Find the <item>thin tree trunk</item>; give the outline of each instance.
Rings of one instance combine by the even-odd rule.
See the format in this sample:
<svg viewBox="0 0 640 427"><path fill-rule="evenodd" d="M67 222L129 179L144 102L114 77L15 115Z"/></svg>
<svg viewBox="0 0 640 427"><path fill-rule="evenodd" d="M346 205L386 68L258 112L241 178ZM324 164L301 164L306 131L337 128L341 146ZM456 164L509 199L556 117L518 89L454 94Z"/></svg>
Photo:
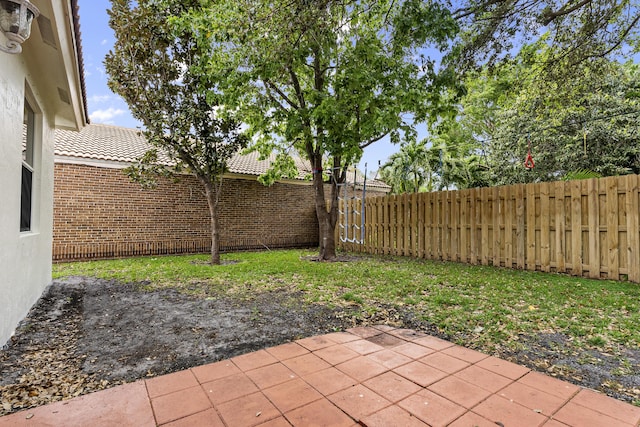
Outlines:
<svg viewBox="0 0 640 427"><path fill-rule="evenodd" d="M315 201L316 213L319 225L319 260L334 260L336 257L336 243L335 234L338 216L338 187L335 181L339 178L333 177L330 186L331 186L330 199L326 201L322 171L318 166L315 170L320 172L314 173L313 180L315 195Z"/></svg>
<svg viewBox="0 0 640 427"><path fill-rule="evenodd" d="M330 210L327 209L327 202L325 199L325 195L322 171L319 168L313 177L313 181L315 193L315 201L316 213L319 225L319 260L332 260L336 258L335 230L337 215L337 201L333 202L334 197L337 199L337 192L333 190L336 184L332 183L331 200Z"/></svg>
<svg viewBox="0 0 640 427"><path fill-rule="evenodd" d="M220 189L220 185L216 188L216 184L203 177L199 177L200 181L203 183L210 213L211 231L211 257L210 261L212 265L220 265L219 239L218 220L218 193Z"/></svg>

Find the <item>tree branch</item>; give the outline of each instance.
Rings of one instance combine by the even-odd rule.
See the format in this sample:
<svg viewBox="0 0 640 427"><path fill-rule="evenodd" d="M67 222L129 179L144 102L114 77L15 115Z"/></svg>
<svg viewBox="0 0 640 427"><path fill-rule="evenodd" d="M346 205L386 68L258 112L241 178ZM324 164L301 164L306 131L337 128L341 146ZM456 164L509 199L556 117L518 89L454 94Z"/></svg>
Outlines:
<svg viewBox="0 0 640 427"><path fill-rule="evenodd" d="M300 104L300 108L306 108L306 104L303 92L297 75L289 63L286 67L289 73L297 97Z"/></svg>
<svg viewBox="0 0 640 427"><path fill-rule="evenodd" d="M363 149L385 137L385 136L389 134L389 132L386 132L377 136L373 137L359 145L359 149Z"/></svg>
<svg viewBox="0 0 640 427"><path fill-rule="evenodd" d="M615 43L608 49L597 56L601 57L605 57L621 45L624 40L629 34L633 28L640 20L640 15L638 15L629 25Z"/></svg>
<svg viewBox="0 0 640 427"><path fill-rule="evenodd" d="M554 20L561 16L569 14L575 11L592 2L592 0L583 0L570 7L569 6L570 2L561 7L557 12L550 11L543 13L543 19L544 17L543 23L545 26L550 24Z"/></svg>
<svg viewBox="0 0 640 427"><path fill-rule="evenodd" d="M274 84L268 80L263 80L267 88L273 90L287 102L292 108L297 109L301 107L294 102L283 92ZM268 90L268 94L281 108L286 110L286 108L279 103Z"/></svg>

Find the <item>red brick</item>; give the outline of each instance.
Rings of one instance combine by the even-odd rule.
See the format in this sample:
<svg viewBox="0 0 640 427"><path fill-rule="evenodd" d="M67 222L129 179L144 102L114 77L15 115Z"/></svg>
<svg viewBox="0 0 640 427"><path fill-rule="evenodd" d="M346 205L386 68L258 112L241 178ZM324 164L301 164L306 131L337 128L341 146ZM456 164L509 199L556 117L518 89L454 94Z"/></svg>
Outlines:
<svg viewBox="0 0 640 427"><path fill-rule="evenodd" d="M156 189L145 189L130 180L120 169L61 163L54 165L54 202L53 247L54 260L82 259L208 251L210 247L210 226L208 205L204 197L201 185L193 176L181 176L179 182L159 177ZM219 223L221 248L238 249L305 246L314 245L318 243L318 228L314 205L314 192L311 185L277 183L270 187L264 186L255 179L229 179L224 182L221 198Z"/></svg>

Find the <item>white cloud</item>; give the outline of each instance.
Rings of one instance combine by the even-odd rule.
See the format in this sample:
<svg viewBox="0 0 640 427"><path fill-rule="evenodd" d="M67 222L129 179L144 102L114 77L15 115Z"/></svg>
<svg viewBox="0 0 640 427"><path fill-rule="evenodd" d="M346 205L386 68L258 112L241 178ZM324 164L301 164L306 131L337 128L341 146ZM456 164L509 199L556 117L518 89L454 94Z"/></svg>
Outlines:
<svg viewBox="0 0 640 427"><path fill-rule="evenodd" d="M125 113L125 110L121 109L109 108L104 110L97 110L91 113L90 118L91 122L96 123L113 124L112 119Z"/></svg>
<svg viewBox="0 0 640 427"><path fill-rule="evenodd" d="M88 101L91 103L104 103L114 98L110 95L94 95L90 97L89 97Z"/></svg>
<svg viewBox="0 0 640 427"><path fill-rule="evenodd" d="M102 47L103 46L107 44L109 42L105 39L104 38L101 42Z"/></svg>

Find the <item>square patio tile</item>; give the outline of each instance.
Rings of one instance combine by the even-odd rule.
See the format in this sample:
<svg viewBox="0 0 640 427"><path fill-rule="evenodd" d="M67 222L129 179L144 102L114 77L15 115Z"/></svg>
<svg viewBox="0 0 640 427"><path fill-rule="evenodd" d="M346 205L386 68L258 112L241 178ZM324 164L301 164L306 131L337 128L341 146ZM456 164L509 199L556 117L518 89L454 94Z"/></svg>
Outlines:
<svg viewBox="0 0 640 427"><path fill-rule="evenodd" d="M438 395L427 390L424 390L420 392L412 395L398 403L398 405L413 415L429 425L433 427L445 426L460 416L466 411L463 407L452 402Z"/></svg>
<svg viewBox="0 0 640 427"><path fill-rule="evenodd" d="M535 411L539 411L545 415L550 416L563 406L567 400L526 385L516 382L499 391L498 395L518 403L526 407Z"/></svg>
<svg viewBox="0 0 640 427"><path fill-rule="evenodd" d="M246 375L261 389L267 388L285 382L290 381L298 376L280 362L275 364L266 366L249 371L246 372Z"/></svg>
<svg viewBox="0 0 640 427"><path fill-rule="evenodd" d="M307 427L350 427L354 425L354 420L326 399L321 399L310 404L296 409L285 414L286 419L294 426Z"/></svg>
<svg viewBox="0 0 640 427"><path fill-rule="evenodd" d="M435 350L413 343L407 343L396 347L392 350L413 359L419 359L432 353L434 353Z"/></svg>
<svg viewBox="0 0 640 427"><path fill-rule="evenodd" d="M570 427L565 424L553 419L551 419L544 423L542 427Z"/></svg>
<svg viewBox="0 0 640 427"><path fill-rule="evenodd" d="M474 365L457 372L453 375L479 387L494 393L509 385L512 381L510 379Z"/></svg>
<svg viewBox="0 0 640 427"><path fill-rule="evenodd" d="M232 375L210 382L206 383L201 386L208 396L210 401L215 405L244 396L254 393L259 390L258 389L248 376L243 373Z"/></svg>
<svg viewBox="0 0 640 427"><path fill-rule="evenodd" d="M429 386L428 389L446 398L451 401L460 405L466 408L471 408L479 403L491 395L491 392L467 382L454 376L449 376Z"/></svg>
<svg viewBox="0 0 640 427"><path fill-rule="evenodd" d="M571 401L571 402L591 409L633 425L637 425L640 421L640 408L624 402L614 399L602 394L590 390L582 389Z"/></svg>
<svg viewBox="0 0 640 427"><path fill-rule="evenodd" d="M162 427L191 427L195 426L202 427L226 427L214 409L212 408L205 411L194 414L166 424L163 424Z"/></svg>
<svg viewBox="0 0 640 427"><path fill-rule="evenodd" d="M213 407L211 403L202 389L200 385L197 386L163 395L151 400L151 402L157 423L162 424L204 411Z"/></svg>
<svg viewBox="0 0 640 427"><path fill-rule="evenodd" d="M418 360L421 362L436 368L447 373L451 374L467 367L469 363L448 355L438 352L426 356Z"/></svg>
<svg viewBox="0 0 640 427"><path fill-rule="evenodd" d="M303 379L321 393L326 396L354 385L358 382L357 381L332 366L330 368L315 372L304 376Z"/></svg>
<svg viewBox="0 0 640 427"><path fill-rule="evenodd" d="M541 425L549 418L517 403L496 395L492 395L486 400L475 407L473 411L483 417L493 421L497 424L499 422L506 426L536 427Z"/></svg>
<svg viewBox="0 0 640 427"><path fill-rule="evenodd" d="M310 353L282 361L282 363L299 376L301 377L314 372L328 368L330 365L326 362L314 354Z"/></svg>
<svg viewBox="0 0 640 427"><path fill-rule="evenodd" d="M489 356L480 352L460 346L455 345L442 350L441 352L450 356L452 356L472 364L476 363L485 358L489 357Z"/></svg>
<svg viewBox="0 0 640 427"><path fill-rule="evenodd" d="M287 343L266 349L266 351L281 361L310 353L307 349L296 343Z"/></svg>
<svg viewBox="0 0 640 427"><path fill-rule="evenodd" d="M511 379L516 380L522 377L528 373L530 369L505 360L491 356L476 363L476 365L483 368Z"/></svg>
<svg viewBox="0 0 640 427"><path fill-rule="evenodd" d="M616 418L611 417L595 410L570 402L569 402L554 415L554 419L570 426L589 427L627 427L634 425L626 423Z"/></svg>
<svg viewBox="0 0 640 427"><path fill-rule="evenodd" d="M222 361L192 368L191 370L199 382L201 384L212 381L232 375L237 374L241 372L239 368L234 363L229 360L222 360Z"/></svg>
<svg viewBox="0 0 640 427"><path fill-rule="evenodd" d="M450 342L436 337L430 336L424 336L426 337L418 338L414 339L413 342L430 348L436 350L443 350L450 347L454 346L454 344Z"/></svg>
<svg viewBox="0 0 640 427"><path fill-rule="evenodd" d="M424 333L415 331L416 330L399 328L388 332L390 334L407 341L411 341L415 339L420 338L427 337L428 335Z"/></svg>
<svg viewBox="0 0 640 427"><path fill-rule="evenodd" d="M447 427L497 427L497 424L479 415L472 412L467 412L459 418L453 422Z"/></svg>
<svg viewBox="0 0 640 427"><path fill-rule="evenodd" d="M352 341L342 345L362 355L364 355L379 351L384 349L384 347L371 342L365 339L360 340Z"/></svg>
<svg viewBox="0 0 640 427"><path fill-rule="evenodd" d="M347 332L336 332L334 333L326 334L325 337L330 340L338 344L342 344L348 342L355 341L360 339L362 338L358 336Z"/></svg>
<svg viewBox="0 0 640 427"><path fill-rule="evenodd" d="M393 369L395 368L413 361L413 359L401 354L387 349L385 349L380 351L366 355L366 357L384 366L389 369Z"/></svg>
<svg viewBox="0 0 640 427"><path fill-rule="evenodd" d="M306 338L295 341L296 343L311 351L315 351L323 348L331 346L335 344L335 342L331 340L324 336L315 336Z"/></svg>
<svg viewBox="0 0 640 427"><path fill-rule="evenodd" d="M194 375L190 370L185 370L170 374L148 379L145 381L149 397L154 398L159 396L199 385L198 381Z"/></svg>
<svg viewBox="0 0 640 427"><path fill-rule="evenodd" d="M301 379L298 378L264 390L263 393L283 414L297 408L305 405L322 398L322 395L316 391L313 387Z"/></svg>
<svg viewBox="0 0 640 427"><path fill-rule="evenodd" d="M265 350L260 350L258 351L234 357L230 360L239 367L243 371L247 371L272 364L276 363L278 360L268 352Z"/></svg>
<svg viewBox="0 0 640 427"><path fill-rule="evenodd" d="M381 346L385 348L392 348L406 343L406 341L390 334L382 333L366 339L368 341Z"/></svg>
<svg viewBox="0 0 640 427"><path fill-rule="evenodd" d="M363 356L360 356L356 358L340 364L335 367L340 371L355 379L360 382L364 381L375 376L387 371L387 368Z"/></svg>
<svg viewBox="0 0 640 427"><path fill-rule="evenodd" d="M413 427L429 427L429 426L399 407L395 406L391 406L366 417L362 423L368 427L388 427L392 426Z"/></svg>
<svg viewBox="0 0 640 427"><path fill-rule="evenodd" d="M364 382L363 385L390 401L395 402L399 401L423 389L416 384L393 372L385 372L385 373L370 379Z"/></svg>
<svg viewBox="0 0 640 427"><path fill-rule="evenodd" d="M359 384L329 396L328 399L345 412L357 421L361 420L365 417L391 405L391 402L369 389Z"/></svg>
<svg viewBox="0 0 640 427"><path fill-rule="evenodd" d="M316 351L313 353L332 365L336 365L359 356L359 353L356 352L343 345L332 345L332 346L323 348Z"/></svg>
<svg viewBox="0 0 640 427"><path fill-rule="evenodd" d="M373 325L372 327L382 332L388 332L396 330L397 328L387 325L382 324L380 325Z"/></svg>
<svg viewBox="0 0 640 427"><path fill-rule="evenodd" d="M570 398L580 391L580 387L570 383L536 372L530 372L517 381L519 383L524 384L537 389L561 398L566 399Z"/></svg>
<svg viewBox="0 0 640 427"><path fill-rule="evenodd" d="M92 427L131 425L143 427L151 427L156 425L153 413L144 382L137 381L127 384L81 396L72 400L62 401L0 417L0 426L6 427L27 426L85 426L90 419ZM26 415L33 415L30 419L26 419Z"/></svg>
<svg viewBox="0 0 640 427"><path fill-rule="evenodd" d="M363 338L367 338L371 337L380 333L380 331L372 327L356 327L348 329L347 328L347 332L360 337Z"/></svg>
<svg viewBox="0 0 640 427"><path fill-rule="evenodd" d="M228 426L241 426L245 427L254 426L275 418L279 417L281 414L271 402L261 393L258 392L235 399L217 406L222 418Z"/></svg>
<svg viewBox="0 0 640 427"><path fill-rule="evenodd" d="M392 371L424 387L426 387L435 382L447 376L447 374L437 369L417 361L401 366Z"/></svg>
<svg viewBox="0 0 640 427"><path fill-rule="evenodd" d="M291 427L291 424L283 417L285 416L281 416L279 417L258 425L257 427Z"/></svg>

